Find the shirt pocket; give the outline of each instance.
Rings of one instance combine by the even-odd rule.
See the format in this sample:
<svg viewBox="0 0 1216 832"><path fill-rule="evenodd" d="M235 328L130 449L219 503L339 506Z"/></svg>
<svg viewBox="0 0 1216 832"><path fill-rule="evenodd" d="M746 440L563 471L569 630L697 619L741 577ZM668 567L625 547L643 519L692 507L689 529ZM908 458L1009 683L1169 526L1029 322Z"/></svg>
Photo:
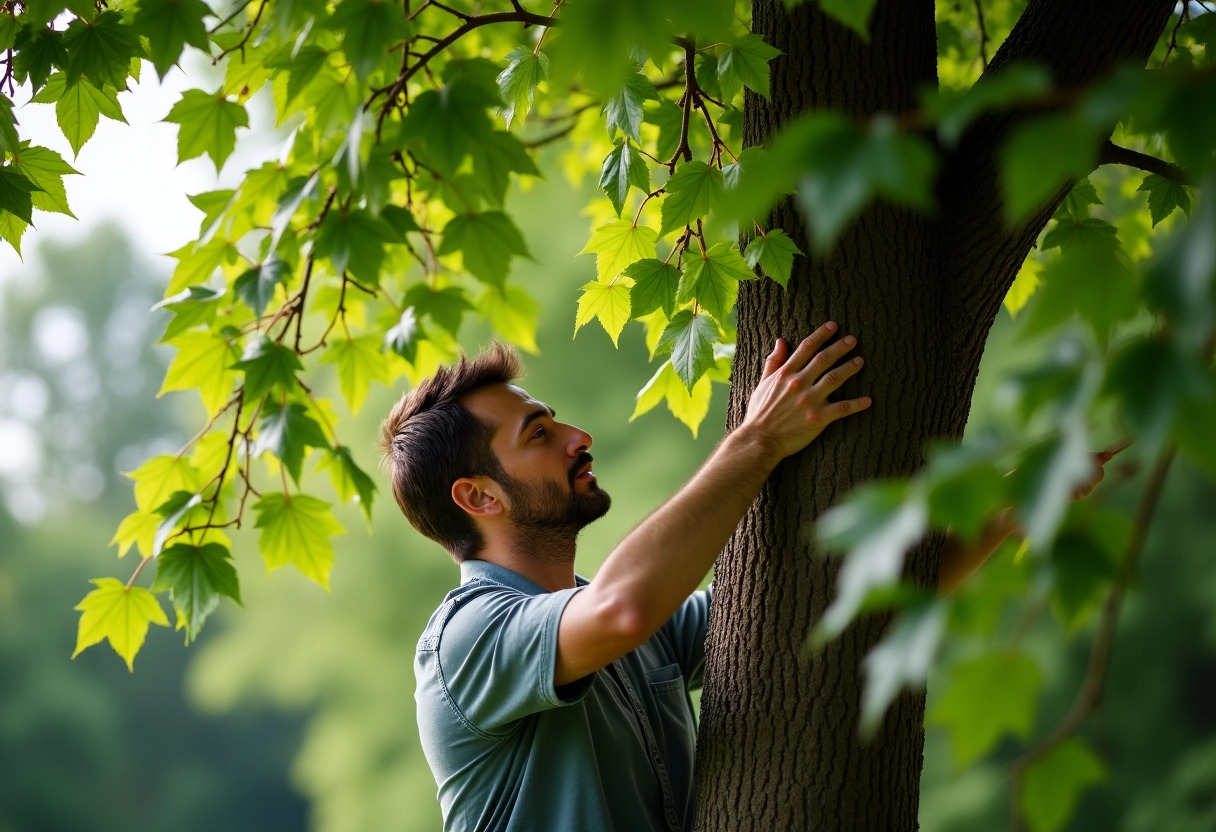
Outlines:
<svg viewBox="0 0 1216 832"><path fill-rule="evenodd" d="M657 697L662 697L677 692L681 694L685 692L684 678L679 664L675 663L646 672L646 677L652 692Z"/></svg>

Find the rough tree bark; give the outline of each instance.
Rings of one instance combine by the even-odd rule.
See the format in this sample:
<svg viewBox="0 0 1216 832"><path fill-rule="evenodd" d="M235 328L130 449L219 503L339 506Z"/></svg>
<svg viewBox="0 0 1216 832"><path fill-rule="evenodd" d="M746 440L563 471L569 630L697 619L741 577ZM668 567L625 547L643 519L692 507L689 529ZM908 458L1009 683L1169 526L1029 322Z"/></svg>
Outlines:
<svg viewBox="0 0 1216 832"><path fill-rule="evenodd" d="M825 319L839 321L842 332L857 334L868 367L840 395L871 395L875 403L868 412L830 430L808 450L778 467L717 564L700 735L693 829L711 832L762 830L915 830L923 748L924 695L901 696L870 743L858 740L861 659L882 634L888 620L880 617L861 622L815 656L805 649L805 637L831 600L837 564L814 553L809 534L814 519L858 482L916 471L928 440L962 436L983 345L1005 292L1059 199L1017 230L1004 227L993 155L1023 114L1008 114L979 121L942 165L937 216L928 217L886 204L872 205L844 235L828 258L801 258L786 291L769 280L744 283L738 300L738 341L727 428L737 424L776 336L799 340ZM915 110L919 88L936 82L934 0L880 0L873 14L869 44L821 14L813 2L787 12L781 0L753 0L753 28L785 54L772 63L772 100L748 94L744 122L744 145L760 144L799 112L830 107L858 118ZM1168 18L1174 0L1127 2L1033 0L990 65L989 74L1024 57L1045 64L1061 86L1087 86L1125 60L1143 64ZM927 586L935 581L940 541L930 540L910 556L909 575ZM776 206L770 225L786 229L806 252L805 226L791 201Z"/></svg>

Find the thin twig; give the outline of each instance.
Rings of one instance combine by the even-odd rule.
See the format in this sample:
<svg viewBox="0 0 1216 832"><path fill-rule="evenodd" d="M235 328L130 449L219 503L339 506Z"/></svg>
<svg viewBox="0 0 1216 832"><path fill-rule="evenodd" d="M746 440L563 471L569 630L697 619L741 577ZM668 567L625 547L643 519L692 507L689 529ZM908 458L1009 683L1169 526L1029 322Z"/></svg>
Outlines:
<svg viewBox="0 0 1216 832"><path fill-rule="evenodd" d="M980 41L979 45L981 62L984 70L988 68L988 61L986 53L986 47L987 35L982 7L982 0L975 0L974 4L977 16L980 35Z"/></svg>

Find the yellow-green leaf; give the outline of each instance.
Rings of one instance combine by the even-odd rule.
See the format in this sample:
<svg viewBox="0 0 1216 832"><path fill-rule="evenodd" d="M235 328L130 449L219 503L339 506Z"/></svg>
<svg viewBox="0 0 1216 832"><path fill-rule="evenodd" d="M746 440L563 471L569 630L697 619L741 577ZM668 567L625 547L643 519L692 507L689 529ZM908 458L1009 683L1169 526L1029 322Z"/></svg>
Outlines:
<svg viewBox="0 0 1216 832"><path fill-rule="evenodd" d="M302 494L268 493L252 507L257 516L255 526L260 529L259 548L270 572L287 565L295 566L305 576L327 589L335 553L329 537L346 531L332 516L329 503L314 497Z"/></svg>
<svg viewBox="0 0 1216 832"><path fill-rule="evenodd" d="M380 350L380 339L370 335L346 339L340 339L332 343L320 359L324 363L334 363L337 367L340 389L352 413L358 413L366 399L372 380L387 384L390 378L386 354Z"/></svg>
<svg viewBox="0 0 1216 832"><path fill-rule="evenodd" d="M158 527L163 518L153 512L137 511L124 518L108 545L119 545L118 557L123 557L128 552L132 545L136 545L140 554L146 558L152 554L155 535Z"/></svg>
<svg viewBox="0 0 1216 832"><path fill-rule="evenodd" d="M240 358L234 346L224 339L208 331L186 331L171 341L178 351L168 369L158 397L170 391L197 390L209 414L214 414L233 393L236 373L229 368Z"/></svg>
<svg viewBox="0 0 1216 832"><path fill-rule="evenodd" d="M658 238L657 232L645 226L638 226L627 220L618 220L597 228L580 254L593 253L597 254L597 275L599 280L608 281L620 274L626 267L639 260L656 257L655 244Z"/></svg>
<svg viewBox="0 0 1216 832"><path fill-rule="evenodd" d="M628 278L622 278L612 283L591 282L582 286L583 294L579 298L575 324L575 333L593 318L597 317L616 347L621 330L630 318L630 287L633 281Z"/></svg>
<svg viewBox="0 0 1216 832"><path fill-rule="evenodd" d="M1028 258L1022 265L1004 300L1004 305L1011 317L1016 317L1019 311L1024 307L1040 284L1041 280L1042 265L1035 258Z"/></svg>
<svg viewBox="0 0 1216 832"><path fill-rule="evenodd" d="M72 657L104 639L108 639L111 645L133 672L133 659L142 646L151 623L168 627L168 620L156 597L147 589L136 586L128 588L119 580L112 578L103 578L91 581L97 588L88 594L74 609L82 613L79 623L77 643Z"/></svg>
<svg viewBox="0 0 1216 832"><path fill-rule="evenodd" d="M167 500L176 491L197 492L202 485L200 474L187 459L166 454L150 458L135 470L123 474L134 481L134 491L137 507L143 512L153 512Z"/></svg>
<svg viewBox="0 0 1216 832"><path fill-rule="evenodd" d="M660 401L665 401L670 412L689 428L695 438L701 423L708 413L712 393L709 375L702 376L693 386L691 392L681 381L670 362L665 362L638 394L635 409L629 420L632 421L655 407Z"/></svg>

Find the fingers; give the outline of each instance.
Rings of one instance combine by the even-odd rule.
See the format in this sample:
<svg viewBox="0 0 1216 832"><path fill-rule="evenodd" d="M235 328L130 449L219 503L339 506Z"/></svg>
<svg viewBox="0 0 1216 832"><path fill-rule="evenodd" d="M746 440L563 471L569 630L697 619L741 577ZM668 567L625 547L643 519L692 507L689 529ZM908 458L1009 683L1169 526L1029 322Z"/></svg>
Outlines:
<svg viewBox="0 0 1216 832"><path fill-rule="evenodd" d="M762 378L766 378L776 371L784 362L788 349L786 343L783 338L778 338L772 351L765 361L762 372Z"/></svg>
<svg viewBox="0 0 1216 832"><path fill-rule="evenodd" d="M791 373L797 373L804 369L820 349L834 333L837 328L837 324L831 320L822 325L800 343L786 363Z"/></svg>
<svg viewBox="0 0 1216 832"><path fill-rule="evenodd" d="M850 415L863 411L871 405L872 401L868 396L855 399L845 400L830 404L814 413L814 417L825 425Z"/></svg>
<svg viewBox="0 0 1216 832"><path fill-rule="evenodd" d="M806 372L810 375L812 383L831 368L857 344L856 338L850 335L842 338L816 354L806 366Z"/></svg>
<svg viewBox="0 0 1216 832"><path fill-rule="evenodd" d="M838 366L823 375L815 385L814 389L821 396L825 397L836 391L842 384L861 370L864 363L862 357L856 357Z"/></svg>

